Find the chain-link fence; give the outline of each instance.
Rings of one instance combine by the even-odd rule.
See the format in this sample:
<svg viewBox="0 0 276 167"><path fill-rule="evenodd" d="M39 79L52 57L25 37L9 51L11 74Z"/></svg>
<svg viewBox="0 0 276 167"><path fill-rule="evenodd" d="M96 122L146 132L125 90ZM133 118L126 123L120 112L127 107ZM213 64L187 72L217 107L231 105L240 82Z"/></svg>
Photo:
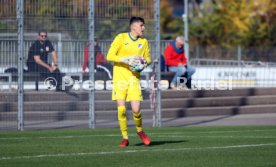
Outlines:
<svg viewBox="0 0 276 167"><path fill-rule="evenodd" d="M156 56L156 47L159 41L156 42L156 21L159 17L159 1L148 0L134 1L114 0L39 0L0 0L0 15L1 19L0 24L0 49L1 79L9 84L7 88L1 84L0 123L0 129L34 129L55 128L108 126L112 123L117 122L116 103L111 100L111 89L102 91L111 85L106 85L112 76L112 64L101 68L96 64L97 58L90 56L99 51L104 58L105 58L111 43L115 36L119 33L129 31L129 20L131 16L139 16L144 18L146 23L146 32L145 37L150 41L151 53L153 57ZM36 40L40 39L39 31L47 31L47 38L52 44L58 58L58 68L63 76L63 83L71 85L71 80L75 83L72 89L68 92L58 92L48 89L52 87L46 83L44 78L31 73L27 66L28 56L31 46ZM145 110L145 119L152 119L152 111L150 108L148 94L145 90L145 100L142 104L142 110ZM85 81L96 81L94 90L89 89L91 85L85 85ZM50 65L56 63L52 56L48 55L48 62ZM20 74L20 64L25 69ZM90 58L86 60L85 54ZM22 53L19 53L21 45ZM22 40L22 45L18 42ZM95 68L95 72L90 70ZM87 48L88 52L84 52ZM68 79L70 83L66 83ZM23 103L19 102L23 99Z"/></svg>
<svg viewBox="0 0 276 167"><path fill-rule="evenodd" d="M105 66L93 66L98 60L93 56L98 50L105 59L112 40L119 33L129 31L129 17L134 16L142 16L146 22L146 31L145 36L150 44L152 60L158 60L163 53L165 48L171 41L160 40L158 35L159 29L159 1L151 0L130 1L120 0L57 0L0 0L0 86L1 90L0 103L0 129L38 129L84 127L109 127L117 123L117 114L115 102L111 101L111 91L112 63ZM192 84L194 89L212 89L221 88L225 89L237 87L276 87L275 48L259 48L255 47L249 48L240 47L226 48L205 46L190 47L190 64L196 68L196 72L193 76ZM58 92L46 89L53 89L44 78L28 72L27 61L30 46L39 38L39 30L47 31L47 37L52 43L58 58L58 67L64 76L63 80L67 85L74 85L69 92ZM161 109L160 90L149 92L147 88L143 93L145 99L142 103L143 118L151 121L145 122L152 126L152 117L155 126L160 126ZM156 73L155 79L169 80L173 78L165 72L160 74L159 60L157 66L151 65L140 77L144 80L149 80L153 69ZM87 81L96 81L95 89L91 90ZM54 63L50 56L47 57L50 64ZM156 97L155 101L150 100L150 95ZM127 112L131 123L131 113ZM98 46L91 50L94 43ZM127 106L129 112L131 106ZM21 66L24 70L20 72ZM84 55L93 55L87 57Z"/></svg>

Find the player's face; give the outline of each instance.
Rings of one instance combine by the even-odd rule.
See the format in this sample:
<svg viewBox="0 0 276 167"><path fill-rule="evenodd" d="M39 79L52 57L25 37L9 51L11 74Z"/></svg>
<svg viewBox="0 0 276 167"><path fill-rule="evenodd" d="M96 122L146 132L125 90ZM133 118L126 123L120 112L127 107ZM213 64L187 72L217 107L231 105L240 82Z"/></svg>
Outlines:
<svg viewBox="0 0 276 167"><path fill-rule="evenodd" d="M140 22L136 22L132 24L132 29L135 33L136 34L138 35L136 36L143 36L145 30L145 26L144 23Z"/></svg>

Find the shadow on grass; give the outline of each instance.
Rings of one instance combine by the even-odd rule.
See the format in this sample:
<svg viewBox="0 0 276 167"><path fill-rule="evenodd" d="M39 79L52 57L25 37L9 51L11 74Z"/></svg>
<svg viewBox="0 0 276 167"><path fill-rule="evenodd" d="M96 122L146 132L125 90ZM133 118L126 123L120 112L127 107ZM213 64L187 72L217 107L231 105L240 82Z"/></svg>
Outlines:
<svg viewBox="0 0 276 167"><path fill-rule="evenodd" d="M155 146L167 144L173 144L187 142L186 140L178 140L176 141L152 141L150 145L149 144L149 148L151 146ZM145 144L142 143L137 143L139 144L135 144L135 146L141 146Z"/></svg>

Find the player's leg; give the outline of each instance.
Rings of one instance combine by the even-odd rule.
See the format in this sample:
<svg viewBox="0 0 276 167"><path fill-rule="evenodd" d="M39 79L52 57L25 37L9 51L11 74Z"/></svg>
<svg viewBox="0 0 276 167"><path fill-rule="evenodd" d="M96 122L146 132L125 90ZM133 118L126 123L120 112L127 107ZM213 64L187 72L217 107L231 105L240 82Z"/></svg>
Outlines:
<svg viewBox="0 0 276 167"><path fill-rule="evenodd" d="M119 123L120 129L123 139L120 145L118 146L123 147L124 147L128 146L129 142L128 141L127 122L126 111L125 100L127 91L124 89L118 89L118 87L114 87L112 94L112 100L116 100L117 102L118 121Z"/></svg>
<svg viewBox="0 0 276 167"><path fill-rule="evenodd" d="M140 101L136 100L132 101L131 100L131 104L133 117L136 127L137 132L141 132L142 130L142 115L140 109Z"/></svg>
<svg viewBox="0 0 276 167"><path fill-rule="evenodd" d="M126 101L130 101L131 103L132 112L134 121L136 125L136 128L137 132L143 131L142 130L142 115L140 109L140 101L142 101L143 100L142 95L140 84L140 81L136 79L132 79L134 80L131 80L127 94Z"/></svg>
<svg viewBox="0 0 276 167"><path fill-rule="evenodd" d="M136 100L132 101L131 102L132 111L133 115L134 121L136 125L137 134L138 134L145 146L146 145L150 145L151 141L148 135L143 131L142 126L142 114L140 110L140 101Z"/></svg>
<svg viewBox="0 0 276 167"><path fill-rule="evenodd" d="M125 101L123 100L117 100L118 112L118 119L120 127L120 129L122 133L122 135L124 139L128 139L127 128L127 123L126 110Z"/></svg>
<svg viewBox="0 0 276 167"><path fill-rule="evenodd" d="M140 84L140 82L138 81L132 85L134 87L129 87L132 89L129 89L127 97L127 101L131 101L131 105L133 116L134 121L136 126L137 133L141 139L142 141L145 145L149 145L150 143L151 142L149 137L144 132L142 128L142 114L140 108L140 101L142 101L143 100L142 95Z"/></svg>
<svg viewBox="0 0 276 167"><path fill-rule="evenodd" d="M117 107L118 113L118 118L119 124L123 139L120 145L118 146L122 147L125 147L129 145L128 139L127 124L126 110L125 101L123 100L117 100L117 104L118 108Z"/></svg>

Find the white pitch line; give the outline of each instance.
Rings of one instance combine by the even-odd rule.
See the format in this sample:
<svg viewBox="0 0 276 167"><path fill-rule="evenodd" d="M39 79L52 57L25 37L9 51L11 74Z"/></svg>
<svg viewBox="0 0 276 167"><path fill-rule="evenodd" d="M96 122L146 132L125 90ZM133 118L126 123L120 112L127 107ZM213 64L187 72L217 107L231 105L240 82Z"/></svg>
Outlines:
<svg viewBox="0 0 276 167"><path fill-rule="evenodd" d="M206 150L210 149L212 150L219 149L223 149L242 148L259 147L268 146L272 146L276 145L276 143L263 143L261 144L253 144L237 145L223 146L203 147L196 147L192 148L192 147L172 149L153 149L133 150L120 151L100 152L86 152L74 153L70 153L50 154L44 154L29 156L25 156L5 157L0 157L0 160L6 160L25 159L43 158L48 157L60 157L79 156L98 155L106 155L117 154L134 153L145 152L149 152L164 151L162 152L168 151L172 151L170 152L177 151L196 150Z"/></svg>
<svg viewBox="0 0 276 167"><path fill-rule="evenodd" d="M194 131L194 132L192 131L180 132L164 133L160 132L162 133L149 133L152 134L170 134L168 135L173 134L182 134L186 133L184 134L191 133L201 133L205 134L205 133L209 134L218 133L232 133L247 132L259 132L272 131L276 131L276 129L263 129L265 130L260 129L256 129L254 130L232 130L226 131L228 130L224 131L206 131L202 132L198 131L200 132Z"/></svg>
<svg viewBox="0 0 276 167"><path fill-rule="evenodd" d="M29 137L6 137L1 138L0 136L0 140L20 140L37 139L56 139L77 138L95 137L119 137L122 135L118 134L108 134L106 135L82 135L76 136L72 135L68 136L47 136ZM255 130L250 130L232 131L234 130L228 131L217 131L199 132L179 132L165 133L159 132L161 133L149 133L149 135L168 135L168 137L174 135L184 135L196 133L210 134L221 133L228 133L245 132L250 132L254 131L259 132L272 131L276 131L276 129L264 130L257 129ZM136 136L136 134L129 134L129 136ZM273 138L272 136L271 138Z"/></svg>
<svg viewBox="0 0 276 167"><path fill-rule="evenodd" d="M79 135L73 136L75 135L67 136L46 136L30 137L14 137L0 138L0 140L20 140L35 139L57 139L61 138L59 139L74 138L79 138L94 137L118 137L122 135L118 134L110 134L108 135Z"/></svg>
<svg viewBox="0 0 276 167"><path fill-rule="evenodd" d="M196 136L180 135L169 135L171 136L163 135L158 135L153 137L168 138L196 138L194 137L199 138L246 138L261 139L275 139L276 137L276 136Z"/></svg>

